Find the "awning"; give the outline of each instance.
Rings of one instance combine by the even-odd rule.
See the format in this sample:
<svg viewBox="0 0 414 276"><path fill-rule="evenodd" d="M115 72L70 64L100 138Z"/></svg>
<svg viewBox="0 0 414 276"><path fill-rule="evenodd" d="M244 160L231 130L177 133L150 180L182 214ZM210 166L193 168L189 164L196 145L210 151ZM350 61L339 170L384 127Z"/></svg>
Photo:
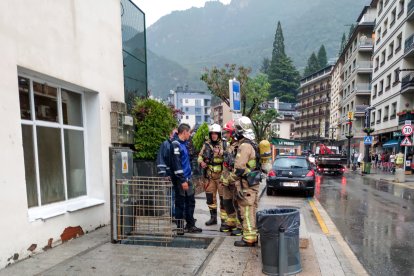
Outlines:
<svg viewBox="0 0 414 276"><path fill-rule="evenodd" d="M393 139L391 140L390 140L386 142L381 146L384 148L389 148L393 147L398 146L399 143L398 140Z"/></svg>

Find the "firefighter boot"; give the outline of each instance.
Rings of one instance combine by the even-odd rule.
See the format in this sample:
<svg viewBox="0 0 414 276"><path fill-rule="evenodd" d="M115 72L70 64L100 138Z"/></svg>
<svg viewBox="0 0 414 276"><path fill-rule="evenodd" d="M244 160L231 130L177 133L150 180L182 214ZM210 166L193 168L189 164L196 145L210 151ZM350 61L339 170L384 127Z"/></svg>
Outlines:
<svg viewBox="0 0 414 276"><path fill-rule="evenodd" d="M220 232L224 232L226 233L230 232L231 228L227 225L228 224L222 223L220 227Z"/></svg>
<svg viewBox="0 0 414 276"><path fill-rule="evenodd" d="M257 243L257 241L252 243L246 242L246 241L242 239L243 240L236 241L234 242L234 246L239 247L254 247Z"/></svg>
<svg viewBox="0 0 414 276"><path fill-rule="evenodd" d="M211 216L210 220L206 221L205 224L207 226L216 225L217 223L217 209L211 209L210 212Z"/></svg>
<svg viewBox="0 0 414 276"><path fill-rule="evenodd" d="M231 235L232 236L241 236L242 234L242 229L238 228L234 228L233 230L232 228Z"/></svg>

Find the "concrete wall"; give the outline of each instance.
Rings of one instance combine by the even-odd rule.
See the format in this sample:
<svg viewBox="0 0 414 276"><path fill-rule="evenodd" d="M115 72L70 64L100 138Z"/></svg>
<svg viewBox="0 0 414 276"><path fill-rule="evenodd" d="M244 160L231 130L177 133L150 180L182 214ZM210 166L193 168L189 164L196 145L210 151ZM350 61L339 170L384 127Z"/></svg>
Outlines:
<svg viewBox="0 0 414 276"><path fill-rule="evenodd" d="M0 133L0 141L2 152L0 156L0 186L3 190L0 194L0 234L0 268L9 263L8 258L17 253L21 259L29 255L28 247L34 244L38 245L35 252L40 252L50 238L57 242L65 228L69 226L81 226L84 231L90 231L99 226L110 222L109 209L109 165L108 148L110 144L110 125L109 121L110 101L124 101L123 85L120 2L116 0L101 1L97 0L62 0L58 1L42 0L35 1L13 0L0 1L0 50L2 57L0 64L0 124L2 129ZM87 154L86 160L88 197L103 200L104 204L70 213L66 212L53 218L30 222L27 203L17 76L19 71L42 79L49 75L48 81L58 82L85 92L87 141L85 147Z"/></svg>

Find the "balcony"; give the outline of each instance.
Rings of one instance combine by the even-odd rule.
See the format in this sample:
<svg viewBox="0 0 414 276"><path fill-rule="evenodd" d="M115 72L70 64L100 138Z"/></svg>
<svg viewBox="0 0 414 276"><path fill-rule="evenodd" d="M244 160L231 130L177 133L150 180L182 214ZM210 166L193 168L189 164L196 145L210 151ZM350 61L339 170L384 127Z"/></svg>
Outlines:
<svg viewBox="0 0 414 276"><path fill-rule="evenodd" d="M406 75L402 77L401 82L401 93L405 93L412 92L414 91L414 73L412 72L408 73L406 73Z"/></svg>
<svg viewBox="0 0 414 276"><path fill-rule="evenodd" d="M319 99L313 101L313 106L319 105L322 104L329 103L330 101L330 99L328 98L323 98Z"/></svg>
<svg viewBox="0 0 414 276"><path fill-rule="evenodd" d="M408 3L407 10L407 21L413 21L414 19L414 0L412 0Z"/></svg>
<svg viewBox="0 0 414 276"><path fill-rule="evenodd" d="M408 120L414 121L414 110L410 110L412 111L406 111L400 112L396 115L398 115L398 119L399 125L403 125L407 119Z"/></svg>
<svg viewBox="0 0 414 276"><path fill-rule="evenodd" d="M353 111L354 112L356 117L366 116L365 115L365 110L370 106L364 105L356 105Z"/></svg>
<svg viewBox="0 0 414 276"><path fill-rule="evenodd" d="M371 84L369 83L357 83L355 89L357 95L371 95Z"/></svg>
<svg viewBox="0 0 414 276"><path fill-rule="evenodd" d="M374 14L365 14L361 19L359 22L359 25L369 26L370 25L374 26L375 24L375 20L376 18Z"/></svg>
<svg viewBox="0 0 414 276"><path fill-rule="evenodd" d="M360 61L356 66L358 74L359 73L366 73L371 74L372 72L373 67L373 63L370 61Z"/></svg>
<svg viewBox="0 0 414 276"><path fill-rule="evenodd" d="M414 57L414 34L413 34L405 40L404 49L404 57Z"/></svg>

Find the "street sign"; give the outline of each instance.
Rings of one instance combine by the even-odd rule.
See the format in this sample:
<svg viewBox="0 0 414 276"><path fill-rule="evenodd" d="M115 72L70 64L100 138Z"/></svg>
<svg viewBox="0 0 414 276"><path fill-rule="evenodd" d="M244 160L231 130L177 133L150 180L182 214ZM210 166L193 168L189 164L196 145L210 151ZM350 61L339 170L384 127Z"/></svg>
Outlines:
<svg viewBox="0 0 414 276"><path fill-rule="evenodd" d="M412 124L411 120L405 120L405 125L411 125Z"/></svg>
<svg viewBox="0 0 414 276"><path fill-rule="evenodd" d="M231 80L229 80L229 85L230 103L230 107L233 112L240 112L241 110L241 105L240 86L240 82L235 79Z"/></svg>
<svg viewBox="0 0 414 276"><path fill-rule="evenodd" d="M405 136L410 136L413 132L413 127L410 125L404 125L402 129L402 134Z"/></svg>
<svg viewBox="0 0 414 276"><path fill-rule="evenodd" d="M372 145L373 140L373 136L365 136L364 139L364 144L367 145Z"/></svg>
<svg viewBox="0 0 414 276"><path fill-rule="evenodd" d="M401 145L402 146L412 146L412 143L410 139L408 138L410 137L406 137L402 140Z"/></svg>
<svg viewBox="0 0 414 276"><path fill-rule="evenodd" d="M393 133L393 137L401 137L402 135L401 131L394 131Z"/></svg>

